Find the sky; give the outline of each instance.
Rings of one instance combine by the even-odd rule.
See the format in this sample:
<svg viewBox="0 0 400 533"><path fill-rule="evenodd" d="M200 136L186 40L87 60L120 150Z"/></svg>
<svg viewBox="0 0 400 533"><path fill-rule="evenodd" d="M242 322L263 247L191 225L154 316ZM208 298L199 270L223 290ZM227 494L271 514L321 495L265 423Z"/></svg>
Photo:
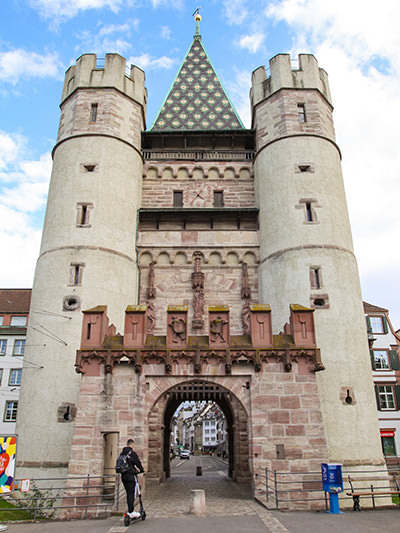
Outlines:
<svg viewBox="0 0 400 533"><path fill-rule="evenodd" d="M191 43L195 28L192 14L201 5L202 20L200 27L203 43L214 66L246 127L250 127L249 91L252 71L279 53L290 53L294 60L299 53L313 53L328 74L333 103L337 141L341 149L343 171L349 211L364 300L389 310L394 329L400 328L400 246L399 188L400 166L400 4L398 0L389 0L379 3L367 0L212 0L49 0L3 0L0 4L0 247L2 258L0 265L0 287L27 288L32 286L35 264L38 256L51 167L51 151L56 141L59 117L59 106L65 70L83 53L96 53L100 59L107 53L118 53L145 70L148 93L147 127L150 128Z"/></svg>

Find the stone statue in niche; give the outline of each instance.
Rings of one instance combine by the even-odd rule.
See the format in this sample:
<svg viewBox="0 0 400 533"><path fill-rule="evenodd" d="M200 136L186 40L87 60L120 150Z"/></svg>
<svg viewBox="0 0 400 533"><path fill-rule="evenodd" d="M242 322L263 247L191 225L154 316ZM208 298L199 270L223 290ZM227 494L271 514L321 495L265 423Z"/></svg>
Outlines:
<svg viewBox="0 0 400 533"><path fill-rule="evenodd" d="M250 321L250 306L248 302L246 302L243 306L242 308L241 317L243 329L243 333L246 335L249 335L251 330Z"/></svg>
<svg viewBox="0 0 400 533"><path fill-rule="evenodd" d="M169 325L171 328L173 333L173 337L172 341L176 343L183 342L186 340L186 321L182 318L172 316L171 321Z"/></svg>
<svg viewBox="0 0 400 533"><path fill-rule="evenodd" d="M147 293L147 298L150 299L154 299L156 296L156 289L154 286L154 282L155 278L154 269L155 262L151 262L149 266L148 284Z"/></svg>
<svg viewBox="0 0 400 533"><path fill-rule="evenodd" d="M154 304L151 302L147 302L147 307L146 318L147 316L146 333L151 335L154 331L155 326L156 322L156 317L155 313Z"/></svg>
<svg viewBox="0 0 400 533"><path fill-rule="evenodd" d="M224 326L229 323L228 322L228 321L223 319L221 316L217 316L215 319L210 322L210 332L212 336L212 339L214 342L218 340L225 342L225 340L223 336L224 330Z"/></svg>
<svg viewBox="0 0 400 533"><path fill-rule="evenodd" d="M195 266L194 271L192 274L192 289L194 290L193 299L193 306L194 314L192 322L192 327L196 329L202 328L204 325L203 317L204 309L204 274L201 270L201 258L202 256L200 252L196 251L193 255L194 256Z"/></svg>
<svg viewBox="0 0 400 533"><path fill-rule="evenodd" d="M247 264L248 263L242 262L242 281L241 298L244 299L251 298L251 290L249 286L249 280Z"/></svg>

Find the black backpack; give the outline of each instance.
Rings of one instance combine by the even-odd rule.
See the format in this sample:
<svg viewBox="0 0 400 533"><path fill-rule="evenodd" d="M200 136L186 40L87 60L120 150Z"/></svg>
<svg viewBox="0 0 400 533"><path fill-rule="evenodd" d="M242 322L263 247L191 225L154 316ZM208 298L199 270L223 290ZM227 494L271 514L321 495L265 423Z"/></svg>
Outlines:
<svg viewBox="0 0 400 533"><path fill-rule="evenodd" d="M127 472L131 469L131 465L128 462L128 457L130 456L130 452L126 454L121 453L117 459L115 469L117 473L122 474Z"/></svg>

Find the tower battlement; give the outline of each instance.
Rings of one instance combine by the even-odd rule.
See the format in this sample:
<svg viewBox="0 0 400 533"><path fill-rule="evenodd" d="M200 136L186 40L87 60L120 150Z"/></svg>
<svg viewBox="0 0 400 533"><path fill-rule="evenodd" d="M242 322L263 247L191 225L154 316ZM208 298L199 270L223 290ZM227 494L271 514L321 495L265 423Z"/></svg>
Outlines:
<svg viewBox="0 0 400 533"><path fill-rule="evenodd" d="M76 64L71 66L66 72L61 102L64 102L77 88L105 88L113 87L125 94L129 97L134 99L144 106L146 105L147 97L147 91L145 87L145 75L143 70L134 65L131 65L128 76L126 65L126 60L118 54L111 54L106 54L103 67L98 66L99 61L96 54L84 54L77 59Z"/></svg>
<svg viewBox="0 0 400 533"><path fill-rule="evenodd" d="M283 88L304 89L315 89L321 92L331 105L331 98L327 74L323 69L318 67L318 63L315 57L311 54L299 54L298 59L299 67L295 69L292 68L290 54L278 54L269 60L269 76L267 76L266 68L262 66L255 70L252 75L251 102L253 107L261 101L279 90Z"/></svg>

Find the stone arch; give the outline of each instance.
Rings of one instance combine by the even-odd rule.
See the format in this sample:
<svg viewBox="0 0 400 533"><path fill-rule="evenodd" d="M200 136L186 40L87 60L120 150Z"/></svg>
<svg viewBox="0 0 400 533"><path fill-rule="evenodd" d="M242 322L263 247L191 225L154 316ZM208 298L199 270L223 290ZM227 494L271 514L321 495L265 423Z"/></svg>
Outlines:
<svg viewBox="0 0 400 533"><path fill-rule="evenodd" d="M203 177L205 177L203 168L199 167L195 167L193 170L193 178L196 180L200 180L205 178Z"/></svg>
<svg viewBox="0 0 400 533"><path fill-rule="evenodd" d="M170 257L168 253L166 252L162 252L158 255L157 260L157 264L160 265L170 265Z"/></svg>
<svg viewBox="0 0 400 533"><path fill-rule="evenodd" d="M173 179L174 177L173 169L170 167L164 167L162 171L162 178L165 179Z"/></svg>
<svg viewBox="0 0 400 533"><path fill-rule="evenodd" d="M243 261L248 265L255 265L257 264L257 260L256 255L252 252L247 252L244 254Z"/></svg>
<svg viewBox="0 0 400 533"><path fill-rule="evenodd" d="M242 179L250 179L251 177L250 171L249 168L245 167L242 167L239 171L239 178Z"/></svg>
<svg viewBox="0 0 400 533"><path fill-rule="evenodd" d="M149 167L147 171L146 177L150 179L155 179L159 177L158 170L156 167Z"/></svg>
<svg viewBox="0 0 400 533"><path fill-rule="evenodd" d="M211 167L208 172L209 179L212 180L218 180L220 177L220 173L218 168L216 167Z"/></svg>
<svg viewBox="0 0 400 533"><path fill-rule="evenodd" d="M180 179L188 179L189 177L189 172L187 167L179 167L178 171L177 172L177 178Z"/></svg>
<svg viewBox="0 0 400 533"><path fill-rule="evenodd" d="M175 256L173 262L176 265L186 265L188 262L187 254L184 252L180 251L175 254Z"/></svg>
<svg viewBox="0 0 400 533"><path fill-rule="evenodd" d="M147 479L161 481L170 476L170 438L172 418L176 410L182 402L196 400L208 400L216 402L223 412L227 423L228 431L228 452L229 458L228 475L238 482L249 484L251 480L249 462L249 415L237 392L245 388L242 376L228 377L229 382L222 384L218 383L218 378L211 379L201 376L190 378L185 377L171 386L170 380L166 380L164 389L161 383L157 383L157 391L158 395L150 408L148 416L148 458Z"/></svg>
<svg viewBox="0 0 400 533"><path fill-rule="evenodd" d="M214 266L223 264L222 263L222 258L220 253L218 252L211 252L208 258L208 264L210 265L214 265Z"/></svg>
<svg viewBox="0 0 400 533"><path fill-rule="evenodd" d="M224 170L224 176L223 174L224 179L234 179L235 177L235 171L233 167L226 167Z"/></svg>
<svg viewBox="0 0 400 533"><path fill-rule="evenodd" d="M239 263L240 263L238 254L235 252L228 252L226 256L226 264L229 265L239 265Z"/></svg>
<svg viewBox="0 0 400 533"><path fill-rule="evenodd" d="M152 254L149 252L143 252L140 256L140 266L148 266L153 260Z"/></svg>

